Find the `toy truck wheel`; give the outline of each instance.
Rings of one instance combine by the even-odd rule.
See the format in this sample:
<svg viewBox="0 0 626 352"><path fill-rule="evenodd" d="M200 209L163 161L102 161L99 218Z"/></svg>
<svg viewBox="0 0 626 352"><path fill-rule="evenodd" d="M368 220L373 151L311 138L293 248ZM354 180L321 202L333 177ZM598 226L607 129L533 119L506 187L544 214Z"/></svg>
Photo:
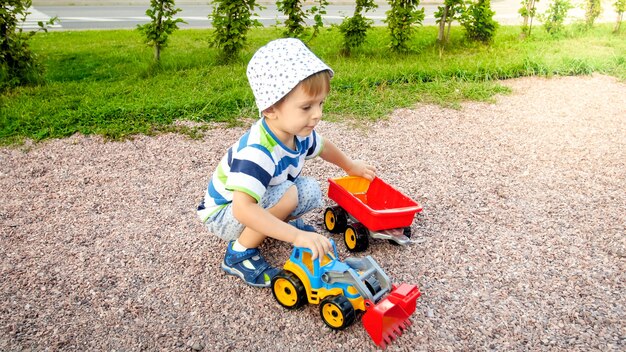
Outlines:
<svg viewBox="0 0 626 352"><path fill-rule="evenodd" d="M345 212L342 208L338 206L334 206L326 209L324 217L324 224L327 230L331 233L339 233L343 232L346 228L347 224L347 217Z"/></svg>
<svg viewBox="0 0 626 352"><path fill-rule="evenodd" d="M358 252L363 251L368 248L369 242L369 236L367 228L360 223L353 223L355 224L348 225L344 233L344 241L349 251L354 252Z"/></svg>
<svg viewBox="0 0 626 352"><path fill-rule="evenodd" d="M377 280L375 276L371 276L365 280L365 284L367 288L374 297L378 292L380 292L382 289L380 282Z"/></svg>
<svg viewBox="0 0 626 352"><path fill-rule="evenodd" d="M326 325L335 330L341 330L351 325L355 319L355 311L349 300L344 295L339 295L335 296L330 296L325 298L320 305L320 313L322 318Z"/></svg>
<svg viewBox="0 0 626 352"><path fill-rule="evenodd" d="M293 273L282 270L272 280L271 284L274 297L282 306L288 309L296 309L302 307L307 302L306 289L300 279Z"/></svg>

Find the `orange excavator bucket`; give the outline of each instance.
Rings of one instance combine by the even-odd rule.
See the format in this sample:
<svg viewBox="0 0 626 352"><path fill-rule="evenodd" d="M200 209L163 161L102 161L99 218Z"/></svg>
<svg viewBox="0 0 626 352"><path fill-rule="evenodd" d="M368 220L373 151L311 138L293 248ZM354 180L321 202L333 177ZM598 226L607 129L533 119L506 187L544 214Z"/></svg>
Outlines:
<svg viewBox="0 0 626 352"><path fill-rule="evenodd" d="M416 285L402 284L396 288L395 285L389 295L374 305L370 300L366 300L366 311L362 318L363 325L376 345L383 349L397 337L401 335L406 328L411 325L409 318L416 308L416 300L421 294Z"/></svg>

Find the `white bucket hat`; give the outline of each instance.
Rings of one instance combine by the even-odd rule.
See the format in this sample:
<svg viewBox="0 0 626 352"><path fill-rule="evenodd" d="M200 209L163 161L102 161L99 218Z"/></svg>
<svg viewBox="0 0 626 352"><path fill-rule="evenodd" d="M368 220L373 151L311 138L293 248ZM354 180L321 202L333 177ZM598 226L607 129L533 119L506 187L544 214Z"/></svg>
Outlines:
<svg viewBox="0 0 626 352"><path fill-rule="evenodd" d="M328 70L332 78L334 71L310 51L301 40L293 38L285 38L271 41L256 52L251 59L247 67L247 76L255 98L257 106L261 113L284 97L303 80L312 75L321 71Z"/></svg>

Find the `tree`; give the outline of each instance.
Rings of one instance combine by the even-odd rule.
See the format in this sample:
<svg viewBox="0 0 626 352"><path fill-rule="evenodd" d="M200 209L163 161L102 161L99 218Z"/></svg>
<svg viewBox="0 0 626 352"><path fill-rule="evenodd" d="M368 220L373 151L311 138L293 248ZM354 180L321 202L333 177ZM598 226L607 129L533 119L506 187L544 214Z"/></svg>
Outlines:
<svg viewBox="0 0 626 352"><path fill-rule="evenodd" d="M483 42L484 43L489 43L495 35L498 24L493 18L495 12L491 9L490 0L477 0L477 2L471 2L463 14L461 20L461 24L465 29L466 35L470 40Z"/></svg>
<svg viewBox="0 0 626 352"><path fill-rule="evenodd" d="M151 22L146 24L137 26L139 31L145 36L144 41L149 45L154 47L154 60L159 63L161 50L167 46L169 36L178 28L177 24L182 22L185 23L181 18L173 19L174 15L181 11L181 9L175 7L174 0L150 0L150 8L146 10L146 14L151 18Z"/></svg>
<svg viewBox="0 0 626 352"><path fill-rule="evenodd" d="M443 6L439 6L437 10L434 15L439 28L437 41L440 43L445 43L449 41L450 31L452 22L456 20L460 20L461 16L465 9L465 4L464 6L463 0L445 0Z"/></svg>
<svg viewBox="0 0 626 352"><path fill-rule="evenodd" d="M522 37L530 36L531 35L533 20L536 15L536 3L540 0L522 0L522 6L518 11L523 18L522 33Z"/></svg>
<svg viewBox="0 0 626 352"><path fill-rule="evenodd" d="M319 28L323 27L322 15L327 13L325 9L328 4L328 0L317 0L317 5L313 6L308 10L305 11L302 6L303 4L303 0L277 0L277 9L283 13L287 18L284 23L286 28L285 35L289 37L302 38L305 36L307 27L306 20L309 16L313 16L314 23L310 39L313 39L318 34Z"/></svg>
<svg viewBox="0 0 626 352"><path fill-rule="evenodd" d="M424 8L418 10L419 0L387 0L391 7L386 13L387 18L383 21L387 23L391 36L390 48L394 51L401 52L408 51L408 42L411 38L414 31L413 25L416 24L421 25L424 18Z"/></svg>
<svg viewBox="0 0 626 352"><path fill-rule="evenodd" d="M322 16L326 14L326 8L329 4L328 0L317 0L318 5L312 6L308 12L311 15L313 15L314 23L313 28L313 32L311 36L311 39L315 38L319 32L319 29L323 27L323 21Z"/></svg>
<svg viewBox="0 0 626 352"><path fill-rule="evenodd" d="M564 22L567 17L569 10L573 8L569 0L553 0L548 9L541 17L544 23L544 27L549 34L553 35L557 35L563 30L564 26Z"/></svg>
<svg viewBox="0 0 626 352"><path fill-rule="evenodd" d="M261 26L261 23L257 20L252 19L255 9L261 9L262 7L257 5L255 0L214 0L214 5L212 13L208 16L215 30L211 42L213 46L220 48L223 52L224 59L229 60L233 58L246 44L248 31L253 27Z"/></svg>
<svg viewBox="0 0 626 352"><path fill-rule="evenodd" d="M43 73L43 69L37 59L36 54L31 51L28 41L40 30L47 31L47 25L53 25L57 20L56 16L47 22L38 21L39 29L36 31L25 31L17 25L24 22L26 18L30 13L28 10L32 4L32 0L4 0L0 6L0 89L30 83L34 83L40 80Z"/></svg>
<svg viewBox="0 0 626 352"><path fill-rule="evenodd" d="M339 30L342 34L344 38L343 41L343 50L344 54L349 55L352 49L360 47L365 41L367 31L371 28L373 21L364 17L364 13L368 12L368 11L377 7L374 0L356 0L356 5L354 13L352 17L348 17L343 20L339 27Z"/></svg>
<svg viewBox="0 0 626 352"><path fill-rule="evenodd" d="M624 13L626 10L626 0L617 0L614 4L615 9L617 14L617 20L616 25L613 32L617 34L618 33L620 32L620 28Z"/></svg>
<svg viewBox="0 0 626 352"><path fill-rule="evenodd" d="M601 6L601 0L586 0L585 7L585 22L587 27L589 28L593 27L594 22L598 18L602 11Z"/></svg>
<svg viewBox="0 0 626 352"><path fill-rule="evenodd" d="M277 9L287 16L287 18L284 22L286 29L285 35L293 37L299 38L303 35L306 25L306 14L302 7L302 0L279 0L275 3L277 4Z"/></svg>

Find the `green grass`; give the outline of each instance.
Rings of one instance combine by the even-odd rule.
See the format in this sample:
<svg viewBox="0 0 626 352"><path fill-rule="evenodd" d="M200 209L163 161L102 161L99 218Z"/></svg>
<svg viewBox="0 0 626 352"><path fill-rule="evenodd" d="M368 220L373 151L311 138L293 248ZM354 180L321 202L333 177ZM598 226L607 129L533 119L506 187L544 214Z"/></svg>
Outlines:
<svg viewBox="0 0 626 352"><path fill-rule="evenodd" d="M162 65L156 68L152 63L152 50L143 44L138 31L76 31L41 33L32 38L31 45L46 67L45 84L17 88L2 92L0 96L0 144L5 145L22 142L27 138L37 141L49 138L62 138L76 133L97 134L116 139L135 134L152 134L164 131L176 131L194 136L197 131L192 128L172 125L175 120L224 122L230 125L237 125L243 117L256 117L254 101L245 76L246 63L256 49L271 39L278 38L282 29L268 28L254 30L249 37L249 47L233 63L219 63L219 51L208 46L209 30L179 30L171 37L170 46L162 54ZM611 24L597 26L593 31L579 32L573 27L561 38L548 37L540 27L530 39L519 40L519 27L501 26L492 45L488 46L465 42L461 28L453 28L451 43L442 52L436 44L436 27L419 28L411 45L414 51L406 54L393 54L385 47L388 39L385 27L374 28L368 35L367 44L348 57L341 55L341 37L336 29L325 30L309 46L336 71L324 116L330 120L352 119L356 120L385 118L393 109L413 106L417 102L427 102L453 107L466 100L489 101L498 93L506 93L508 89L494 80L534 75L585 75L596 71L626 80L626 34L611 35Z"/></svg>

